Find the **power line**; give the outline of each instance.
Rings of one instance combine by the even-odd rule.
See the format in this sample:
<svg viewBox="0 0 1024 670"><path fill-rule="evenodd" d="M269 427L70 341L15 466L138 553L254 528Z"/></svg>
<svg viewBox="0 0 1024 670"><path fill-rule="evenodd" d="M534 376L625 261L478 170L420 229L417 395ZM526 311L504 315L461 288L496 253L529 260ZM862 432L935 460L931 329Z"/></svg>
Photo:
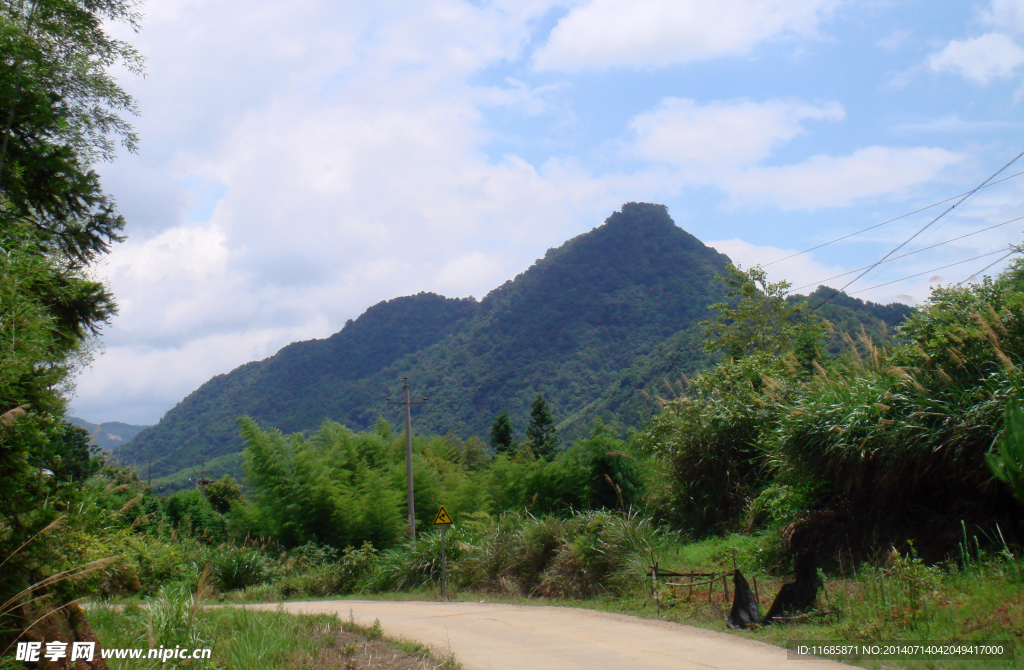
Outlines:
<svg viewBox="0 0 1024 670"><path fill-rule="evenodd" d="M981 270L972 274L971 276L957 284L956 287L960 286L969 280L970 278L982 273L1003 260L1007 258L1014 253L1018 252L1015 250L1013 250L1008 253L1002 257L991 263Z"/></svg>
<svg viewBox="0 0 1024 670"><path fill-rule="evenodd" d="M1024 153L1021 152L1005 165L994 173L980 184L962 197L895 248L890 251L878 261L815 307L812 312L819 309L845 290L897 251L905 246L956 207L983 187L1020 158Z"/></svg>
<svg viewBox="0 0 1024 670"><path fill-rule="evenodd" d="M940 270L944 269L1003 252L1002 249L984 254L968 259L929 270L898 279L887 282L867 288L852 292L848 295L854 295L877 288L885 286ZM1012 251L1003 258L1015 253Z"/></svg>
<svg viewBox="0 0 1024 670"><path fill-rule="evenodd" d="M1024 174L1024 170L999 180L984 185L972 191L965 192L948 198L905 214L854 232L785 257L762 265L762 268L799 256L868 231L921 212L966 195L969 195L982 188L987 188Z"/></svg>
<svg viewBox="0 0 1024 670"><path fill-rule="evenodd" d="M884 261L886 263L892 262L906 257L912 255L968 237L1024 219L1024 215L1014 219L963 235L913 251L901 255ZM795 292L816 285L866 269L872 266L866 266L837 275L802 286L790 291Z"/></svg>

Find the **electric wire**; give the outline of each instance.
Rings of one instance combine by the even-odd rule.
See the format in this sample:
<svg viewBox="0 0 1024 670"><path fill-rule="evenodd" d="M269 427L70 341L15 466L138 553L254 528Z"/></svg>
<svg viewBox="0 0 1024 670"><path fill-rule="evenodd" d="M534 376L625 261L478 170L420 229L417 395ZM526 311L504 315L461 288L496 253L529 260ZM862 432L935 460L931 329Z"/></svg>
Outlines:
<svg viewBox="0 0 1024 670"><path fill-rule="evenodd" d="M1014 174L993 182L985 184L977 189L956 195L902 215L862 229L782 258L761 265L762 268L796 257L849 238L871 230L932 208L963 196L969 195L982 188L987 188L1024 174L1024 170Z"/></svg>
<svg viewBox="0 0 1024 670"><path fill-rule="evenodd" d="M960 286L971 279L971 277L975 277L979 274L983 273L990 268L1003 260L1007 258L1014 253L1018 253L1019 252L1015 249L993 262L986 266L981 270L972 274L972 275L958 283L956 287Z"/></svg>
<svg viewBox="0 0 1024 670"><path fill-rule="evenodd" d="M943 228L949 225L959 217L963 216L968 206L977 197L978 193L976 192L967 197L958 204L958 209L944 217L941 222L929 229L918 238L913 244L909 246L909 249L916 250L931 239L940 239L939 234ZM865 274L861 279L862 285L869 282L880 281L882 276L886 273L888 268L879 266Z"/></svg>
<svg viewBox="0 0 1024 670"><path fill-rule="evenodd" d="M995 254L1002 253L1004 249L1000 249L995 251L984 254L929 270L904 277L877 285L851 292L849 295L853 295L878 288L933 272L969 262L975 260L991 256ZM1005 258L1015 252L1011 251L1002 258Z"/></svg>
<svg viewBox="0 0 1024 670"><path fill-rule="evenodd" d="M852 284L858 281L875 267L901 249L964 201L975 193L1024 155L1024 150L1010 161L973 189L958 200L904 241L889 252L873 265L839 289L811 310L813 312L822 307L848 288Z"/></svg>
<svg viewBox="0 0 1024 670"><path fill-rule="evenodd" d="M941 242L888 259L883 263L888 263L940 246L1006 225L1024 219L1024 215L983 229ZM865 266L860 268L807 284L791 290L791 292L796 292L841 277L869 268L870 266Z"/></svg>

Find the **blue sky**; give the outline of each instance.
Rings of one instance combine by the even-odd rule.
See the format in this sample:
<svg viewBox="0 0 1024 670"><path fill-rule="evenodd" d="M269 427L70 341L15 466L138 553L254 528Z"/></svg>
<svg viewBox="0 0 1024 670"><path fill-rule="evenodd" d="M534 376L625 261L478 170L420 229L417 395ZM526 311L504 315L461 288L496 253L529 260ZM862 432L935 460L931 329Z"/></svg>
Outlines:
<svg viewBox="0 0 1024 670"><path fill-rule="evenodd" d="M272 354L290 341L328 336L375 302L424 290L477 298L526 269L549 248L596 226L627 200L665 203L677 224L745 266L767 262L970 190L1024 149L1024 0L961 2L822 0L534 0L378 2L164 0L147 4L142 33L122 33L148 57L148 76L121 80L140 102L140 151L99 169L128 220L128 237L98 270L117 294L122 311L102 337L103 352L80 377L74 411L85 419L151 423L210 377ZM1001 254L932 272L934 268L998 250L1024 237L1024 222L1015 222L889 263L848 289L879 302L927 300L930 284L965 280ZM768 268L772 277L803 286L876 261L941 211L936 207ZM981 191L902 251L918 249L1024 215L1023 175ZM1024 170L1024 158L1003 175Z"/></svg>

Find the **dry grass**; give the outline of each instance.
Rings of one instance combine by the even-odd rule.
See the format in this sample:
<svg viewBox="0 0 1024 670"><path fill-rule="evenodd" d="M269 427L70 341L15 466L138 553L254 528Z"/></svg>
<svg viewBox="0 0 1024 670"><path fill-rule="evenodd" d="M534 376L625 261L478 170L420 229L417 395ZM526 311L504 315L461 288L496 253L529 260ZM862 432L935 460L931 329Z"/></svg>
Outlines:
<svg viewBox="0 0 1024 670"><path fill-rule="evenodd" d="M339 626L328 623L319 625L308 633L314 650L308 650L288 656L279 667L299 670L309 668L338 668L346 670L453 670L460 667L452 657L437 659L422 645L381 637L379 627L362 628L349 621Z"/></svg>

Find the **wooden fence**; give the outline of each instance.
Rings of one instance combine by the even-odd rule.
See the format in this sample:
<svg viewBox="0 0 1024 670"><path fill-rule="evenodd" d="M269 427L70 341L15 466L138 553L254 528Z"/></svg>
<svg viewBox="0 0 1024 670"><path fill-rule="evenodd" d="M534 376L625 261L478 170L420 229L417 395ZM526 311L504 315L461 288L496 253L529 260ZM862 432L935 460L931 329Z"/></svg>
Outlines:
<svg viewBox="0 0 1024 670"><path fill-rule="evenodd" d="M682 573L661 569L656 561L649 567L652 581L652 594L657 591L658 580L662 580L666 586L670 586L678 590L687 589L686 599L693 598L694 588L708 586L708 602L712 602L713 592L717 583L721 582L726 604L730 601L729 591L727 578L735 575L736 569L715 573L704 573L692 572ZM753 577L753 586L755 593L755 597L759 602L759 597L756 577Z"/></svg>

